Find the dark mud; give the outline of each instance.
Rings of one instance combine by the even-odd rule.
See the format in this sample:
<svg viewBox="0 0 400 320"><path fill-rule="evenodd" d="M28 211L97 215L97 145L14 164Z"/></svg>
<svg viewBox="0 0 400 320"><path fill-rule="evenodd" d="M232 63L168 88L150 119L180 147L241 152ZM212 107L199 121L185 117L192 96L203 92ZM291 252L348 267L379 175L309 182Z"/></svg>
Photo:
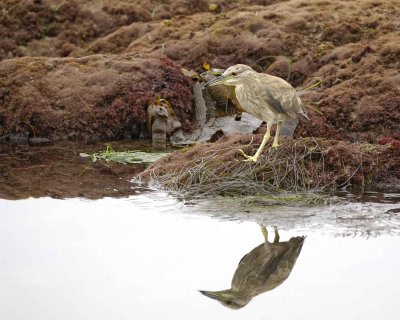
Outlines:
<svg viewBox="0 0 400 320"><path fill-rule="evenodd" d="M0 198L7 199L23 199L31 197L46 197L61 198L82 197L92 199L97 199L105 197L125 197L142 191L142 189L134 186L130 181L134 175L144 170L145 165L124 165L99 161L94 163L88 158L84 158L78 155L82 152L91 153L105 150L108 144L116 150L139 149L150 150L152 145L148 142L135 142L110 142L85 144L81 143L61 142L56 144L42 145L0 144Z"/></svg>

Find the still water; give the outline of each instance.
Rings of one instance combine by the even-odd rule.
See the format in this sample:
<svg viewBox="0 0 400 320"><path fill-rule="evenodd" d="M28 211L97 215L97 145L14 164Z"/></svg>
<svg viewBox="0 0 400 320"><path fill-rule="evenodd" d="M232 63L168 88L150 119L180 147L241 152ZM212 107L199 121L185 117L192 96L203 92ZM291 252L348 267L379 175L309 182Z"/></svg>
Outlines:
<svg viewBox="0 0 400 320"><path fill-rule="evenodd" d="M43 198L13 201L0 199L0 320L81 319L342 319L398 319L400 308L398 301L400 297L400 238L399 197L395 195L377 203L368 201L309 208L279 208L244 207L232 202L213 200L185 203L160 192L149 192L121 199L109 198L90 200L77 198L62 200ZM199 290L220 290L229 288L240 258L265 241L259 225L264 224L269 232L269 240L273 241L273 226L278 226L281 242L296 236L307 236L289 278L276 288L256 296L244 308L233 310L201 294Z"/></svg>

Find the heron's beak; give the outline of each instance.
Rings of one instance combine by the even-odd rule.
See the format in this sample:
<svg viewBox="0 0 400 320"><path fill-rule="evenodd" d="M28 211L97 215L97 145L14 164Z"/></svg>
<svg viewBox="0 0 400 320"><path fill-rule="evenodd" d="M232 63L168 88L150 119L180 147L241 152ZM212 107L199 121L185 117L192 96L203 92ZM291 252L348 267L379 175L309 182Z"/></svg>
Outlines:
<svg viewBox="0 0 400 320"><path fill-rule="evenodd" d="M221 300L222 296L220 292L218 291L207 291L199 290L199 292L208 297L216 300Z"/></svg>
<svg viewBox="0 0 400 320"><path fill-rule="evenodd" d="M207 88L208 87L217 85L222 84L228 79L228 78L221 75L209 81L203 85L203 89Z"/></svg>

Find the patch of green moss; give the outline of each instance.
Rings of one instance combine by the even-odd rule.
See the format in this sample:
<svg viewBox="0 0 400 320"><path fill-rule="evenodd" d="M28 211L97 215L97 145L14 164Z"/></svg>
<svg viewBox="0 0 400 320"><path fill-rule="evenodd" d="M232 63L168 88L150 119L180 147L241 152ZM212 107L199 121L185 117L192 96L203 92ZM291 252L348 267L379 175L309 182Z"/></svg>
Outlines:
<svg viewBox="0 0 400 320"><path fill-rule="evenodd" d="M324 195L316 193L292 194L287 194L283 192L282 194L275 194L267 195L253 196L243 197L240 202L247 205L252 205L275 206L309 206L320 205L326 203L331 200Z"/></svg>
<svg viewBox="0 0 400 320"><path fill-rule="evenodd" d="M366 153L373 154L379 154L381 150L378 145L370 144L366 144L362 147L362 151Z"/></svg>
<svg viewBox="0 0 400 320"><path fill-rule="evenodd" d="M147 152L135 150L131 151L116 151L111 148L111 146L107 146L107 149L102 151L91 154L83 153L80 154L81 157L90 157L93 162L100 160L107 162L114 162L122 164L132 164L151 163L165 156L167 154L163 152Z"/></svg>

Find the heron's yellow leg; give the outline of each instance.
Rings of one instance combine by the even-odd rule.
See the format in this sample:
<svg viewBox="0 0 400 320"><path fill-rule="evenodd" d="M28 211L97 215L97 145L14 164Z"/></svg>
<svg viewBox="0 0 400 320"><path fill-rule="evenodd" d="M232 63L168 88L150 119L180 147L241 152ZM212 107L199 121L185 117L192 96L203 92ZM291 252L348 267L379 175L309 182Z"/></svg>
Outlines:
<svg viewBox="0 0 400 320"><path fill-rule="evenodd" d="M278 147L279 146L279 142L278 141L280 132L283 122L284 121L278 121L277 124L276 131L274 139L272 146L274 148Z"/></svg>
<svg viewBox="0 0 400 320"><path fill-rule="evenodd" d="M262 151L268 141L269 141L270 137L271 126L273 126L269 123L267 123L267 130L263 138L262 142L255 155L253 156L249 156L245 154L242 150L239 150L246 159L245 161L252 161L256 162L261 154Z"/></svg>

